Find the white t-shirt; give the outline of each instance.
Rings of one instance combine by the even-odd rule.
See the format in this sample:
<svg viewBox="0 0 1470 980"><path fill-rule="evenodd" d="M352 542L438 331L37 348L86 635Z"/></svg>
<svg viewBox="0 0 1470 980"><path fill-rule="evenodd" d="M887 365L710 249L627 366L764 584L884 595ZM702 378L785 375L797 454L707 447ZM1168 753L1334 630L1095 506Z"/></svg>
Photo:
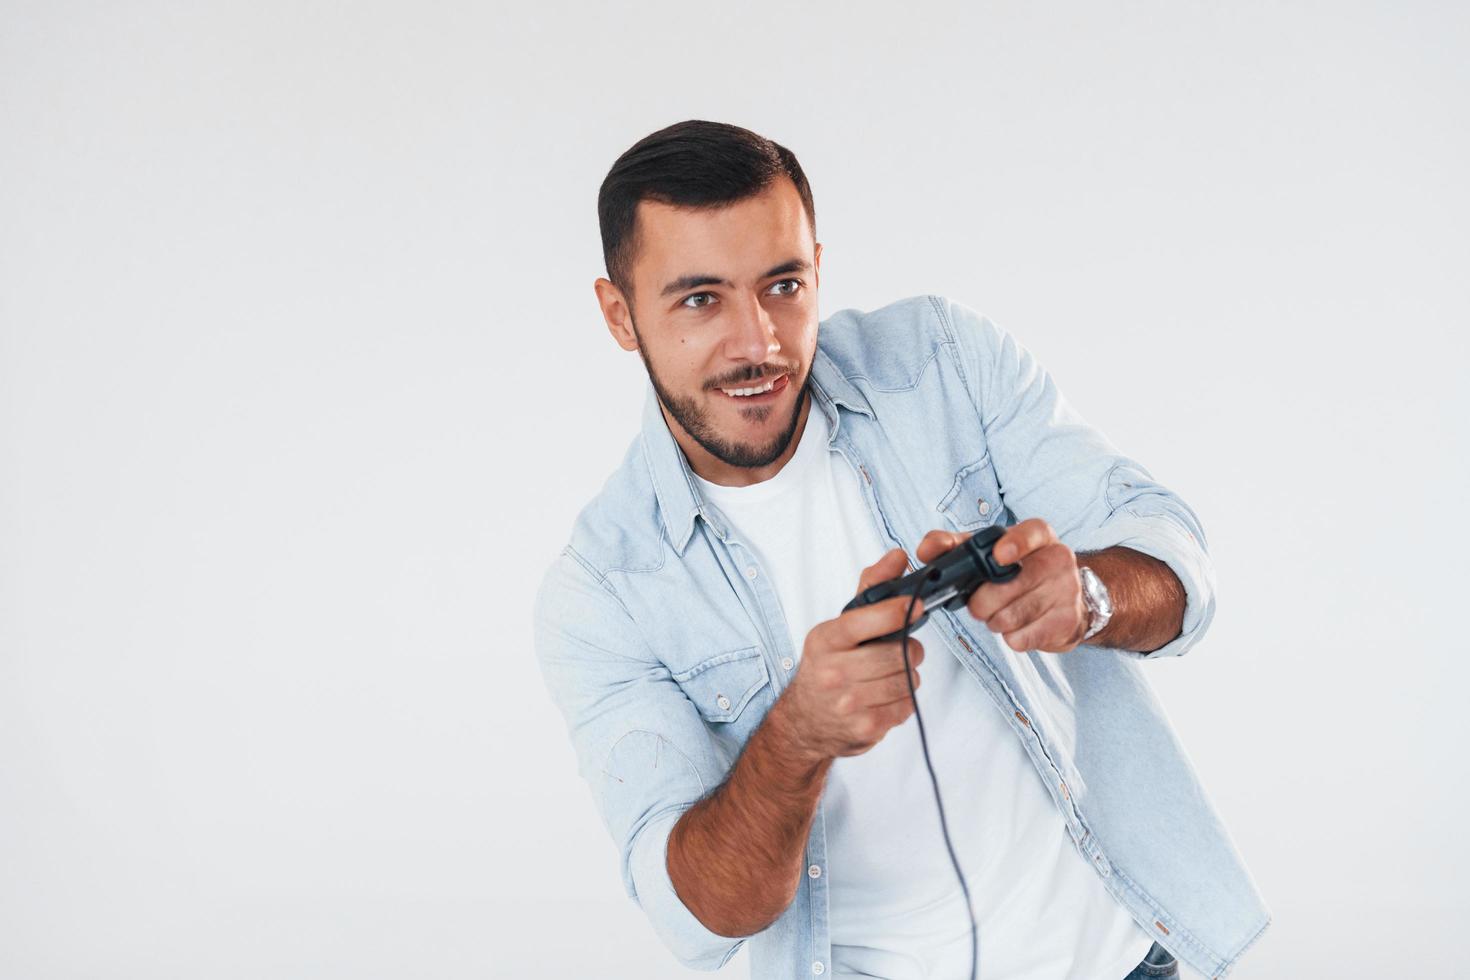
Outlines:
<svg viewBox="0 0 1470 980"><path fill-rule="evenodd" d="M1066 834L1064 822L1015 734L1008 728L994 701L936 635L931 620L914 632L926 651L917 698L951 840L969 889L979 930L979 976L983 980L1122 980L1143 957L1153 941L1111 895ZM835 759L822 792L826 813L832 975L893 980L969 980L971 957L970 917L945 843L915 719L912 715L864 754ZM734 536L753 551L778 594L798 659L810 628L837 615L858 590L859 573L887 550L851 465L828 446L829 424L819 406L812 404L796 451L774 478L747 487L726 487L695 477L703 493L732 522Z"/></svg>

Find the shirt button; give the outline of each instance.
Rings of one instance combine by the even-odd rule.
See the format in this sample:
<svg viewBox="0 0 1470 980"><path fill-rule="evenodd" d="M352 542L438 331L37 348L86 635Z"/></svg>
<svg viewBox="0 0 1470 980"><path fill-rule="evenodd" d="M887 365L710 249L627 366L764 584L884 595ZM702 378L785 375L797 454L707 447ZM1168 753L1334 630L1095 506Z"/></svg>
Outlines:
<svg viewBox="0 0 1470 980"><path fill-rule="evenodd" d="M981 498L978 502L978 507L980 515L987 515L990 508L989 502Z"/></svg>
<svg viewBox="0 0 1470 980"><path fill-rule="evenodd" d="M794 665L793 659L789 657L786 657L781 660L781 666L786 670L791 670Z"/></svg>
<svg viewBox="0 0 1470 980"><path fill-rule="evenodd" d="M731 705L730 699L722 694L717 696L717 703L722 710L729 710Z"/></svg>
<svg viewBox="0 0 1470 980"><path fill-rule="evenodd" d="M815 961L812 965L812 970L813 974L819 975L823 973L825 968L821 961Z"/></svg>
<svg viewBox="0 0 1470 980"><path fill-rule="evenodd" d="M820 865L814 864L807 869L808 876L814 879L820 877L821 873Z"/></svg>
<svg viewBox="0 0 1470 980"><path fill-rule="evenodd" d="M745 571L748 578L753 579L757 576L757 568L753 565L747 567Z"/></svg>

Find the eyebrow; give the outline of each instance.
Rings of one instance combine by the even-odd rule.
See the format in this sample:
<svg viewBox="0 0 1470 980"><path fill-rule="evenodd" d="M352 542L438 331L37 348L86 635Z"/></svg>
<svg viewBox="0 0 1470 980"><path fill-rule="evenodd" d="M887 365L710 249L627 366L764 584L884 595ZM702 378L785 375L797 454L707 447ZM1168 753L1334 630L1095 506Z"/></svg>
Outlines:
<svg viewBox="0 0 1470 980"><path fill-rule="evenodd" d="M705 285L732 285L727 280L711 275L694 274L683 276L666 284L661 293L661 297L667 297L686 290ZM802 272L810 270L810 264L803 259L793 258L770 269L760 277L761 279L792 272Z"/></svg>

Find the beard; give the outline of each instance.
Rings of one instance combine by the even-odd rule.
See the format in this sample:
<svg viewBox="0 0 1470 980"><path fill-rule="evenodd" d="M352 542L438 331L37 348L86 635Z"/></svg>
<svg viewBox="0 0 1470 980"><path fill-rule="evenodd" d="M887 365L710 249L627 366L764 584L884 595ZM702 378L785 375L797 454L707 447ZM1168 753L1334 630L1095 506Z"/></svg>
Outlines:
<svg viewBox="0 0 1470 980"><path fill-rule="evenodd" d="M802 410L808 396L809 366L798 382L793 378L787 383L797 385L798 394L788 420L782 431L767 443L752 445L722 438L711 423L708 414L695 398L675 396L661 382L646 355L640 337L638 351L660 402L686 432L707 452L727 465L745 468L758 468L768 466L783 455L791 442L800 419ZM775 408L762 406L741 410L750 411L754 420L763 422ZM633 331L637 337L636 323Z"/></svg>

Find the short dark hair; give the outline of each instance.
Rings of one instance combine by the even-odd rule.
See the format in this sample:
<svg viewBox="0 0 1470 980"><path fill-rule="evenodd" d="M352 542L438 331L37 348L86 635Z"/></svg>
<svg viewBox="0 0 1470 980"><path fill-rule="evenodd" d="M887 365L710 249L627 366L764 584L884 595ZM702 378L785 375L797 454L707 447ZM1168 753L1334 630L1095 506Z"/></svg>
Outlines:
<svg viewBox="0 0 1470 980"><path fill-rule="evenodd" d="M636 220L638 203L645 199L685 207L721 207L762 192L783 173L793 181L805 208L814 238L816 233L814 202L809 184L794 154L787 148L740 126L691 118L671 125L641 138L617 159L602 183L598 197L598 213L607 277L632 301L632 267L639 248Z"/></svg>

